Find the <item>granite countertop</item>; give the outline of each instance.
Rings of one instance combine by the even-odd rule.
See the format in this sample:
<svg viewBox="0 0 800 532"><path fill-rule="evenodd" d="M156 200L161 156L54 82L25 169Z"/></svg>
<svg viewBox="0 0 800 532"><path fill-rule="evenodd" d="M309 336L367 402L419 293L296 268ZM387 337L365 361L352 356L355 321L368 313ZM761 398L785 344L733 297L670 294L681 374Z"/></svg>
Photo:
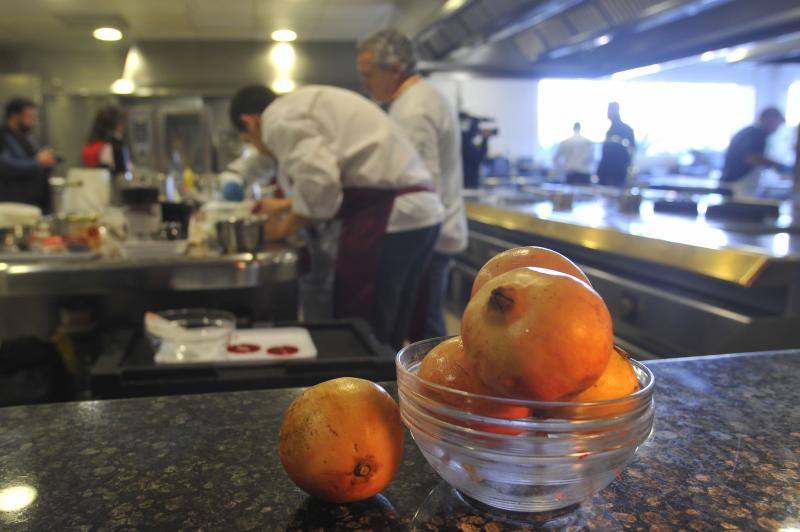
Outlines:
<svg viewBox="0 0 800 532"><path fill-rule="evenodd" d="M656 376L657 421L654 437L641 448L634 462L611 485L572 512L558 517L513 515L476 508L439 481L410 438L406 439L404 463L395 480L380 496L356 505L329 505L310 499L290 482L282 470L277 453L277 434L283 412L301 390L295 389L62 404L0 409L0 490L20 485L35 488L37 498L23 510L0 513L0 529L7 530L398 530L519 530L529 528L580 530L761 530L797 529L800 525L800 386L800 352L766 354L721 356L648 362Z"/></svg>

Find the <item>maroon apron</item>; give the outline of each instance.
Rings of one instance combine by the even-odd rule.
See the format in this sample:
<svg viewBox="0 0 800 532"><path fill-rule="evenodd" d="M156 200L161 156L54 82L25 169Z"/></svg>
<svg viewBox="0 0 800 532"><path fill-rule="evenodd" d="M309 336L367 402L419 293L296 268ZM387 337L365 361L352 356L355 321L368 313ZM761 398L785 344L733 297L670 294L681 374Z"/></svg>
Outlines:
<svg viewBox="0 0 800 532"><path fill-rule="evenodd" d="M404 194L434 190L430 185L417 185L394 190L360 187L347 187L343 189L342 203L337 215L341 222L341 229L334 281L334 314L337 318L346 317L361 317L369 320L371 313L383 242L395 198Z"/></svg>

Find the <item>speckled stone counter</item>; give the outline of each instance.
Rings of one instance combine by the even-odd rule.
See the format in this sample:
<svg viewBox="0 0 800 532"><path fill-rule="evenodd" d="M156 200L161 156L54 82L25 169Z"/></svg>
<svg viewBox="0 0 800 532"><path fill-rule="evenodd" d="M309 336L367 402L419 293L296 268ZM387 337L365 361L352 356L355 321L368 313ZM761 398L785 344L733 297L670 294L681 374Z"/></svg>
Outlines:
<svg viewBox="0 0 800 532"><path fill-rule="evenodd" d="M779 530L800 527L800 466L800 352L657 361L650 364L657 378L657 418L655 436L641 448L635 462L610 486L572 512L556 516L511 515L493 511L465 500L439 481L408 437L404 462L396 479L380 496L356 505L328 505L309 498L292 484L283 472L277 454L276 442L281 416L300 389L78 403L0 409L0 489L18 486L34 487L38 496L23 510L0 512L1 530L404 530L618 530Z"/></svg>

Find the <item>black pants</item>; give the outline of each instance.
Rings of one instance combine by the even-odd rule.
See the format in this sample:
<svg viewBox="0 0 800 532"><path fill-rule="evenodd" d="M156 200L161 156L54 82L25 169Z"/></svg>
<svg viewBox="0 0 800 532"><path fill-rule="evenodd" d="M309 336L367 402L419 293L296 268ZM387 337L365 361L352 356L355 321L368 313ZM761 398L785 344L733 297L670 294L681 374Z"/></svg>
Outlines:
<svg viewBox="0 0 800 532"><path fill-rule="evenodd" d="M440 225L416 230L387 234L384 238L374 295L372 316L370 322L378 340L396 349L401 347L407 335L421 274L431 258L440 227Z"/></svg>

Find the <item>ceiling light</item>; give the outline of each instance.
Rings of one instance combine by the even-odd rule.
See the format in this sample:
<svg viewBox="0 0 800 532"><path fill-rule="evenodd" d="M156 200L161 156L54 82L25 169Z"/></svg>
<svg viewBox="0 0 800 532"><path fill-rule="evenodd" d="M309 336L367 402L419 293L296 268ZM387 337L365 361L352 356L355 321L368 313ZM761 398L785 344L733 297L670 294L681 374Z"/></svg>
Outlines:
<svg viewBox="0 0 800 532"><path fill-rule="evenodd" d="M734 50L729 54L728 54L726 58L726 62L733 63L741 61L745 59L749 55L749 50L745 48L741 48Z"/></svg>
<svg viewBox="0 0 800 532"><path fill-rule="evenodd" d="M37 498L37 490L31 486L25 485L19 485L0 490L0 512L12 512L21 510L30 505Z"/></svg>
<svg viewBox="0 0 800 532"><path fill-rule="evenodd" d="M605 34L594 39L594 45L597 47L605 46L611 42L612 38L609 34Z"/></svg>
<svg viewBox="0 0 800 532"><path fill-rule="evenodd" d="M443 5L442 10L443 12L448 13L452 12L460 8L464 4L466 0L447 0L447 2Z"/></svg>
<svg viewBox="0 0 800 532"><path fill-rule="evenodd" d="M121 31L115 28L111 27L101 27L94 30L93 33L94 38L103 41L117 41L121 40L123 35Z"/></svg>
<svg viewBox="0 0 800 532"><path fill-rule="evenodd" d="M717 58L717 53L714 51L708 51L701 54L700 59L703 62L708 62L713 60Z"/></svg>
<svg viewBox="0 0 800 532"><path fill-rule="evenodd" d="M281 77L274 80L271 85L271 89L278 94L282 94L292 92L297 87L294 81L290 79L285 77Z"/></svg>
<svg viewBox="0 0 800 532"><path fill-rule="evenodd" d="M653 74L660 72L662 68L660 64L655 64L632 69L615 73L611 75L611 79L619 81L635 79L636 78Z"/></svg>
<svg viewBox="0 0 800 532"><path fill-rule="evenodd" d="M278 42L291 42L297 40L297 33L290 29L279 29L271 32L271 40Z"/></svg>
<svg viewBox="0 0 800 532"><path fill-rule="evenodd" d="M121 78L116 80L111 84L110 89L112 93L117 94L125 95L126 94L132 94L135 90L135 85L130 79Z"/></svg>
<svg viewBox="0 0 800 532"><path fill-rule="evenodd" d="M294 48L291 44L282 42L273 45L270 51L270 60L277 71L285 73L292 69L294 65L296 56Z"/></svg>

